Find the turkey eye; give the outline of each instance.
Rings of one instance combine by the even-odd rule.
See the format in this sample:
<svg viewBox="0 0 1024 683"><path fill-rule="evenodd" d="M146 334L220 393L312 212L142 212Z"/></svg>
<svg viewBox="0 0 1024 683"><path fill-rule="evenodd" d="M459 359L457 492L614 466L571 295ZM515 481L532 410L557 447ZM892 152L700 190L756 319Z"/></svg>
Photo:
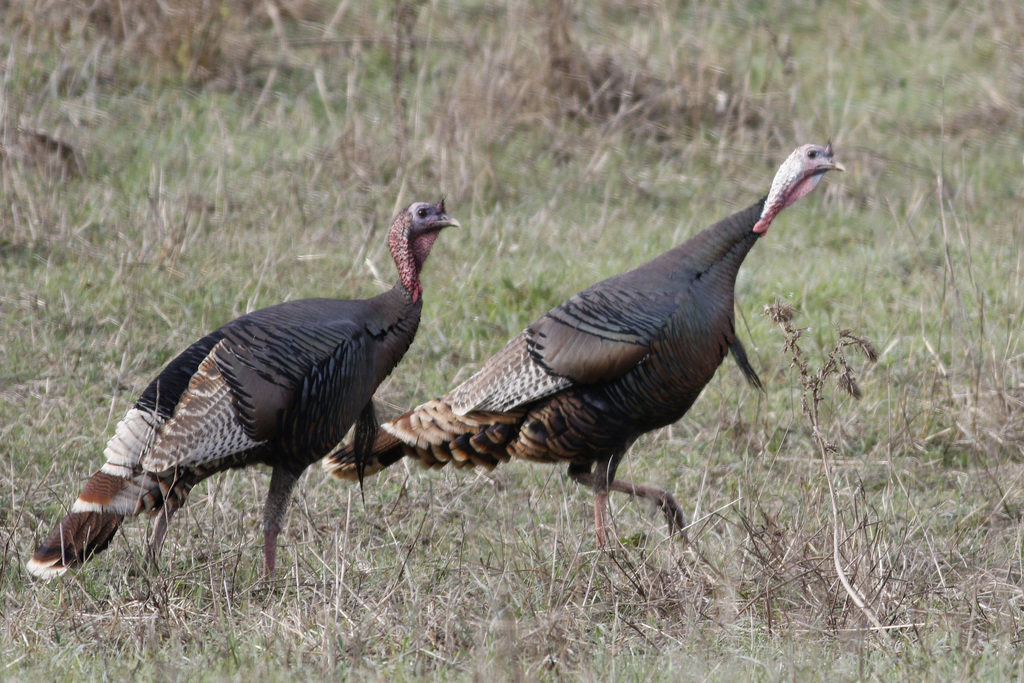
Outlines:
<svg viewBox="0 0 1024 683"><path fill-rule="evenodd" d="M808 157L812 159L817 158L818 154L817 150L810 150L808 153Z"/></svg>
<svg viewBox="0 0 1024 683"><path fill-rule="evenodd" d="M426 218L428 214L428 211L425 207L421 207L421 208L417 210L417 216L420 218Z"/></svg>

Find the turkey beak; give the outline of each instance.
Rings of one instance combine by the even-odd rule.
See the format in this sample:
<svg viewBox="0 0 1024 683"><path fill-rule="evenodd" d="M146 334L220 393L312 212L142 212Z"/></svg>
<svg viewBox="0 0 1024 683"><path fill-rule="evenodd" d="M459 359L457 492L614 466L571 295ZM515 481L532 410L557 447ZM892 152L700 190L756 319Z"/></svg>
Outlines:
<svg viewBox="0 0 1024 683"><path fill-rule="evenodd" d="M835 170L840 171L845 171L845 167L840 163L836 162L831 156L821 156L816 162L811 173L814 176L822 176L829 171Z"/></svg>
<svg viewBox="0 0 1024 683"><path fill-rule="evenodd" d="M451 227L461 227L459 221L451 217L446 214L442 213L430 222L430 229L439 231L444 228Z"/></svg>
<svg viewBox="0 0 1024 683"><path fill-rule="evenodd" d="M830 170L836 170L841 172L845 172L845 167L840 163L835 161L833 157L833 150L831 140L826 145L824 157L819 163L817 172L822 174Z"/></svg>
<svg viewBox="0 0 1024 683"><path fill-rule="evenodd" d="M447 214L445 208L445 199L443 196L435 206L438 215L431 221L430 228L434 230L440 230L447 227L462 227L458 221Z"/></svg>

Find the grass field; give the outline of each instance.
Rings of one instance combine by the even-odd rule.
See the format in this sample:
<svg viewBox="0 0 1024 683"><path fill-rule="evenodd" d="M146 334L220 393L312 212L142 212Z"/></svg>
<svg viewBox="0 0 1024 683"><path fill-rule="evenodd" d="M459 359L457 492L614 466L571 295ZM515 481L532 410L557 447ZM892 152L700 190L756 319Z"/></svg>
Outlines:
<svg viewBox="0 0 1024 683"><path fill-rule="evenodd" d="M0 5L0 583L0 679L308 680L313 678L500 680L999 680L1024 676L1024 158L1024 8L1015 0L957 3L673 2L378 2L198 0L167 4L106 0L87 4L16 0ZM133 519L104 555L55 583L31 581L23 565L96 468L116 422L162 365L202 334L251 309L306 296L366 297L390 287L397 277L383 238L392 214L411 201L443 196L464 228L442 234L424 271L426 306L416 343L377 395L387 416L446 391L537 316L593 282L641 263L766 193L777 164L797 145L830 138L846 169L782 215L746 260L737 285L737 326L767 391L753 391L729 359L683 421L639 440L619 471L624 478L667 486L689 511L691 545L667 535L663 518L640 501L611 497L617 541L608 553L594 547L592 495L554 468L512 462L491 472L424 471L402 463L358 488L310 468L293 500L273 582L262 580L261 509L269 478L261 469L219 475L198 486L169 532L158 572L141 562L152 522ZM816 421L802 409L804 390L781 327L763 314L777 300L792 305L807 375L819 370L846 328L878 349L877 363L846 347L863 398L854 400L829 376L820 389Z"/></svg>

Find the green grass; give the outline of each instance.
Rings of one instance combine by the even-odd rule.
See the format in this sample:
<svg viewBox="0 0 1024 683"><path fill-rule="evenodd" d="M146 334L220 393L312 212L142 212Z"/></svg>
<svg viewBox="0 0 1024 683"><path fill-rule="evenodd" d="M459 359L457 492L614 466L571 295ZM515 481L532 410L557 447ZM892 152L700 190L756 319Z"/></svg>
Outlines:
<svg viewBox="0 0 1024 683"><path fill-rule="evenodd" d="M412 12L411 30L396 27L393 3L320 4L310 1L269 5L195 0L180 14L128 2L96 3L91 14L56 3L5 6L0 101L0 677L17 679L503 679L930 680L1019 678L1024 528L1024 203L1024 49L1019 2L944 5L792 3L575 3L564 26L543 2L398 4ZM444 196L463 229L443 234L425 268L426 307L416 343L377 395L389 415L448 390L542 312L593 282L639 264L765 193L777 163L797 144L831 137L846 168L781 217L747 259L737 285L737 325L767 392L752 391L729 360L681 422L637 441L620 471L623 477L668 486L690 512L692 547L667 537L663 521L640 501L611 498L620 546L607 554L594 549L591 495L554 468L513 463L488 473L397 466L357 488L309 471L295 494L273 583L261 580L261 508L269 477L257 470L219 475L198 486L170 531L159 573L140 568L150 522L131 520L109 549L78 573L46 585L29 579L23 565L93 470L118 419L161 366L199 336L247 310L306 296L366 297L388 288L396 276L383 237L390 217L407 202ZM793 303L810 365L820 366L844 327L871 340L882 354L873 366L850 354L864 396L859 402L826 385L819 426L833 443L844 569L892 637L881 637L841 587L832 559L833 517L822 466L781 331L761 311L778 298ZM550 68L555 49L564 50L569 76Z"/></svg>

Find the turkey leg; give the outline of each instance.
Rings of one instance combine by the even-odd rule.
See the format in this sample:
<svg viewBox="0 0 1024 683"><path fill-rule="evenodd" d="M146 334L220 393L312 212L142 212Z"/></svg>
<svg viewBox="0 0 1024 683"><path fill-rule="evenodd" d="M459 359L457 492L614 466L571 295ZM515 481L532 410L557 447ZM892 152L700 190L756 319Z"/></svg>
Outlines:
<svg viewBox="0 0 1024 683"><path fill-rule="evenodd" d="M615 457L599 462L595 471L590 471L590 464L571 464L567 474L577 482L593 489L595 494L595 527L598 547L606 547L608 520L607 499L609 491L617 491L652 501L665 516L671 533L680 532L687 543L688 538L685 531L686 519L683 509L671 493L663 489L648 485L638 485L627 481L614 479L614 474L619 458Z"/></svg>
<svg viewBox="0 0 1024 683"><path fill-rule="evenodd" d="M166 501L162 508L158 510L149 548L147 554L147 562L154 570L157 566L157 562L164 540L168 524L177 511L182 507L183 501L173 497Z"/></svg>
<svg viewBox="0 0 1024 683"><path fill-rule="evenodd" d="M276 562L277 538L281 530L281 525L290 500L290 496L299 477L282 466L272 468L271 482L264 509L264 540L265 576L269 577L274 574Z"/></svg>

